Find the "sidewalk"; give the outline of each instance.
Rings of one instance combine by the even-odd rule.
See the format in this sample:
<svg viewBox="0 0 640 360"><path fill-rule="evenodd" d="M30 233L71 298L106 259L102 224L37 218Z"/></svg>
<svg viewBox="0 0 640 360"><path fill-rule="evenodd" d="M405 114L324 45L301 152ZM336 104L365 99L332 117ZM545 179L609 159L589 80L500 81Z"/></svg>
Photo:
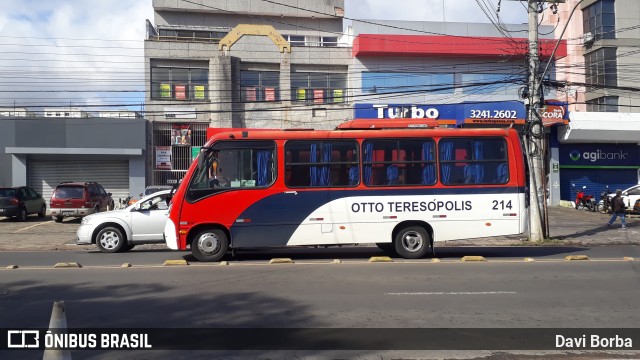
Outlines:
<svg viewBox="0 0 640 360"><path fill-rule="evenodd" d="M565 207L549 207L548 212L549 216L550 240L540 243L534 243L527 241L527 233L519 236L510 236L450 241L443 242L441 246L529 246L543 245L564 246L572 246L577 245L588 246L603 245L640 244L640 215L627 215L627 229L621 229L621 224L618 218L611 229L606 225L612 215Z"/></svg>

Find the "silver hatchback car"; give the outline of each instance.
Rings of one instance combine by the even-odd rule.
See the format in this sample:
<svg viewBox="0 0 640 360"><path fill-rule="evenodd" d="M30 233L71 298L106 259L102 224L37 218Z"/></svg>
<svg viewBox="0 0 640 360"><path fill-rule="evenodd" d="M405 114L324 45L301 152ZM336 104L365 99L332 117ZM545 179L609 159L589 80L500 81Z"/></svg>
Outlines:
<svg viewBox="0 0 640 360"><path fill-rule="evenodd" d="M139 244L145 244L164 243L163 232L168 214L168 207L166 199L171 190L163 190L144 197L139 201L125 209L109 211L90 215L83 218L81 224L76 233L77 237L77 244L95 244L100 251L110 253L127 251Z"/></svg>

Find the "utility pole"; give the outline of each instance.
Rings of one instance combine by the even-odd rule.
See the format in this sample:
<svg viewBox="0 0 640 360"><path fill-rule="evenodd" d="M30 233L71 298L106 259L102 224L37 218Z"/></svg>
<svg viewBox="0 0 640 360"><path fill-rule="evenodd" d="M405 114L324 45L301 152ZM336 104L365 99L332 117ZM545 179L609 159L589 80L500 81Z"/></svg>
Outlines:
<svg viewBox="0 0 640 360"><path fill-rule="evenodd" d="M546 217L544 212L546 208L544 203L545 182L543 161L544 151L542 138L545 132L537 112L540 107L540 94L537 90L541 88L538 84L543 80L539 78L539 71L538 18L539 0L528 0L528 39L529 47L528 70L528 100L526 105L527 111L527 129L525 141L529 168L529 240L533 242L543 241L545 237L543 221Z"/></svg>

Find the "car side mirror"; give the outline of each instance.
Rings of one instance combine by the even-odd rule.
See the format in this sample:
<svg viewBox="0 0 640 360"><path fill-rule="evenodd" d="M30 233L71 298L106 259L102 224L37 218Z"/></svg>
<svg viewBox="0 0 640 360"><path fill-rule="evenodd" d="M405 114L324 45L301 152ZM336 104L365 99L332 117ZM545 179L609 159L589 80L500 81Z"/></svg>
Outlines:
<svg viewBox="0 0 640 360"><path fill-rule="evenodd" d="M169 205L170 205L170 203L172 199L172 195L170 193L165 199L166 204Z"/></svg>
<svg viewBox="0 0 640 360"><path fill-rule="evenodd" d="M628 196L628 192L623 192L622 195L624 196Z"/></svg>
<svg viewBox="0 0 640 360"><path fill-rule="evenodd" d="M140 193L139 196L142 197L143 195L143 193Z"/></svg>
<svg viewBox="0 0 640 360"><path fill-rule="evenodd" d="M112 196L112 193L111 194L110 192L106 194L110 197Z"/></svg>

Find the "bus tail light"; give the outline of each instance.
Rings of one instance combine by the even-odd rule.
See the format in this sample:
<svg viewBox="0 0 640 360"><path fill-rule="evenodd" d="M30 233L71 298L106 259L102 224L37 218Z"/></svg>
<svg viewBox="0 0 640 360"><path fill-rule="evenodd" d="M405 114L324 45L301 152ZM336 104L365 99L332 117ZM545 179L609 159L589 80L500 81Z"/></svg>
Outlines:
<svg viewBox="0 0 640 360"><path fill-rule="evenodd" d="M236 222L239 223L250 223L251 221L251 219L237 219Z"/></svg>
<svg viewBox="0 0 640 360"><path fill-rule="evenodd" d="M448 216L446 215L433 215L433 218L445 218Z"/></svg>
<svg viewBox="0 0 640 360"><path fill-rule="evenodd" d="M513 217L517 216L517 213L504 213L503 216Z"/></svg>

